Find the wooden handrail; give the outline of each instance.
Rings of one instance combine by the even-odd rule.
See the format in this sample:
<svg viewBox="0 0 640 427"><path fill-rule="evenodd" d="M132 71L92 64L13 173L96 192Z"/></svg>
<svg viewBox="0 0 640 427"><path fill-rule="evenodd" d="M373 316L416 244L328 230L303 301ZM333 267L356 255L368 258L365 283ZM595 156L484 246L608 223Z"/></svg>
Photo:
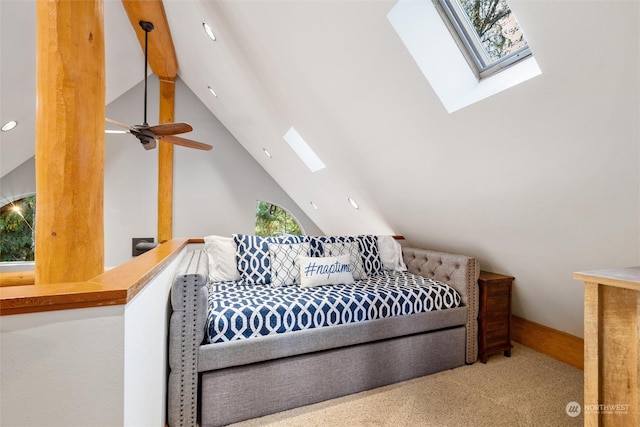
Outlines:
<svg viewBox="0 0 640 427"><path fill-rule="evenodd" d="M113 305L123 305L127 303L163 268L178 255L185 246L191 243L202 243L203 239L173 239L121 265L85 282L65 283L40 285L8 286L0 287L0 315L11 315L16 314Z"/></svg>
<svg viewBox="0 0 640 427"><path fill-rule="evenodd" d="M32 271L14 271L0 272L0 287L13 286L18 286L33 285L35 282L35 272L31 270Z"/></svg>

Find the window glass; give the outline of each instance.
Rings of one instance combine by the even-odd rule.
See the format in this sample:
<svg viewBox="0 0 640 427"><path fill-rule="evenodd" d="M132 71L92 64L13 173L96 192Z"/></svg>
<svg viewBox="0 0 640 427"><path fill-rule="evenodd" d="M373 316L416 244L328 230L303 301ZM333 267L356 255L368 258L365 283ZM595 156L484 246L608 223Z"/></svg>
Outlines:
<svg viewBox="0 0 640 427"><path fill-rule="evenodd" d="M480 77L484 77L527 57L531 54L527 42L519 25L506 0L441 0L439 1L466 51L466 55L476 67Z"/></svg>
<svg viewBox="0 0 640 427"><path fill-rule="evenodd" d="M35 237L34 224L36 205L35 195L18 200L12 202L0 208L0 262L17 261L33 261L34 257Z"/></svg>
<svg viewBox="0 0 640 427"><path fill-rule="evenodd" d="M291 214L281 207L271 203L262 201L257 201L256 206L256 217L255 234L262 237L288 235L299 235L303 234L302 227Z"/></svg>

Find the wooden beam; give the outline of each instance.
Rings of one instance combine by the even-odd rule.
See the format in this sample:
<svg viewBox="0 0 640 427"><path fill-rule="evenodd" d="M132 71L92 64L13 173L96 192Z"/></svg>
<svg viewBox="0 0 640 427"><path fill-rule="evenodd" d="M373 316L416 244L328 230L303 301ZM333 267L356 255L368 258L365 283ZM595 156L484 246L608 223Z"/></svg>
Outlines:
<svg viewBox="0 0 640 427"><path fill-rule="evenodd" d="M148 60L152 70L160 78L160 89L159 124L174 122L175 79L177 74L177 60L174 46L164 8L161 0L121 0L133 28L143 49L145 35L139 24L140 19L153 23L154 29L148 36ZM158 242L163 242L171 239L173 226L172 220L173 208L173 145L159 140L158 145L158 169L159 173L158 186Z"/></svg>
<svg viewBox="0 0 640 427"><path fill-rule="evenodd" d="M149 64L153 72L161 78L165 78L174 79L177 74L177 59L174 46L162 1L160 0L122 0L123 5L140 43L144 50L144 42L145 34L139 25L139 21L143 20L151 22L155 27L148 37L149 50L148 54Z"/></svg>
<svg viewBox="0 0 640 427"><path fill-rule="evenodd" d="M158 141L158 147L159 151L158 164L158 242L162 243L171 239L173 227L172 219L173 207L173 162L174 156L173 152L174 148L173 144L162 141ZM160 123L172 123L174 119L174 115L175 83L173 79L160 79L160 98L159 115Z"/></svg>
<svg viewBox="0 0 640 427"><path fill-rule="evenodd" d="M50 284L86 280L102 273L104 269L104 128L105 106L105 61L103 7L102 0L36 1L37 55L36 85L37 97L35 154L36 162L36 191L38 207L35 235L36 247L35 284Z"/></svg>

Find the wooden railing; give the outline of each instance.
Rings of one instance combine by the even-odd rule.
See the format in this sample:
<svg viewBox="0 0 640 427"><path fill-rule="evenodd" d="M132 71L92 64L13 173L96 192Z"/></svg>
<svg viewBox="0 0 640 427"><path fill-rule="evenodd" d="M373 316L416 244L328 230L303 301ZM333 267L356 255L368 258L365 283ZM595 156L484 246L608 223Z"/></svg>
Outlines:
<svg viewBox="0 0 640 427"><path fill-rule="evenodd" d="M0 272L0 287L12 286L16 286L33 285L35 282L35 275L34 271L8 271L6 272Z"/></svg>
<svg viewBox="0 0 640 427"><path fill-rule="evenodd" d="M173 239L123 264L85 282L34 285L33 282L19 286L9 286L4 284L4 277L10 277L9 273L3 273L3 284L0 288L0 315L11 315L15 314L112 305L123 305L130 301L149 281L155 275L180 253L185 246L191 243L202 243L203 239ZM23 273L23 277L15 280L22 281L28 281L28 275ZM21 272L16 272L19 277Z"/></svg>

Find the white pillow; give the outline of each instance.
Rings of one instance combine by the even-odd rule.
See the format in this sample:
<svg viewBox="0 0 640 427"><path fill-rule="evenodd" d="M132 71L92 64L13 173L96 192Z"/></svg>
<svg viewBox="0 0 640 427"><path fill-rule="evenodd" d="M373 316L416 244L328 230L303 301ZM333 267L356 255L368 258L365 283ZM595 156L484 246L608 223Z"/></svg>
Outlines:
<svg viewBox="0 0 640 427"><path fill-rule="evenodd" d="M355 280L365 279L367 276L364 268L358 242L352 242L323 243L323 248L324 256L337 256L346 254L350 255L351 272Z"/></svg>
<svg viewBox="0 0 640 427"><path fill-rule="evenodd" d="M303 256L308 256L310 248L310 243L304 243L284 244L268 243L269 251L271 271L271 284L275 287L298 284L298 278L300 274L299 263L298 257Z"/></svg>
<svg viewBox="0 0 640 427"><path fill-rule="evenodd" d="M299 256L300 272L300 286L305 287L310 287L326 285L345 284L353 284L354 280L351 272L350 255L347 254L335 257L307 257Z"/></svg>
<svg viewBox="0 0 640 427"><path fill-rule="evenodd" d="M226 237L213 235L204 237L205 245L205 250L207 253L209 261L209 277L212 282L236 281L240 280L240 275L237 269L236 254L236 245L232 237Z"/></svg>
<svg viewBox="0 0 640 427"><path fill-rule="evenodd" d="M377 239L379 255L384 268L388 270L403 271L407 271L406 265L404 264L401 245L391 236L378 236Z"/></svg>

